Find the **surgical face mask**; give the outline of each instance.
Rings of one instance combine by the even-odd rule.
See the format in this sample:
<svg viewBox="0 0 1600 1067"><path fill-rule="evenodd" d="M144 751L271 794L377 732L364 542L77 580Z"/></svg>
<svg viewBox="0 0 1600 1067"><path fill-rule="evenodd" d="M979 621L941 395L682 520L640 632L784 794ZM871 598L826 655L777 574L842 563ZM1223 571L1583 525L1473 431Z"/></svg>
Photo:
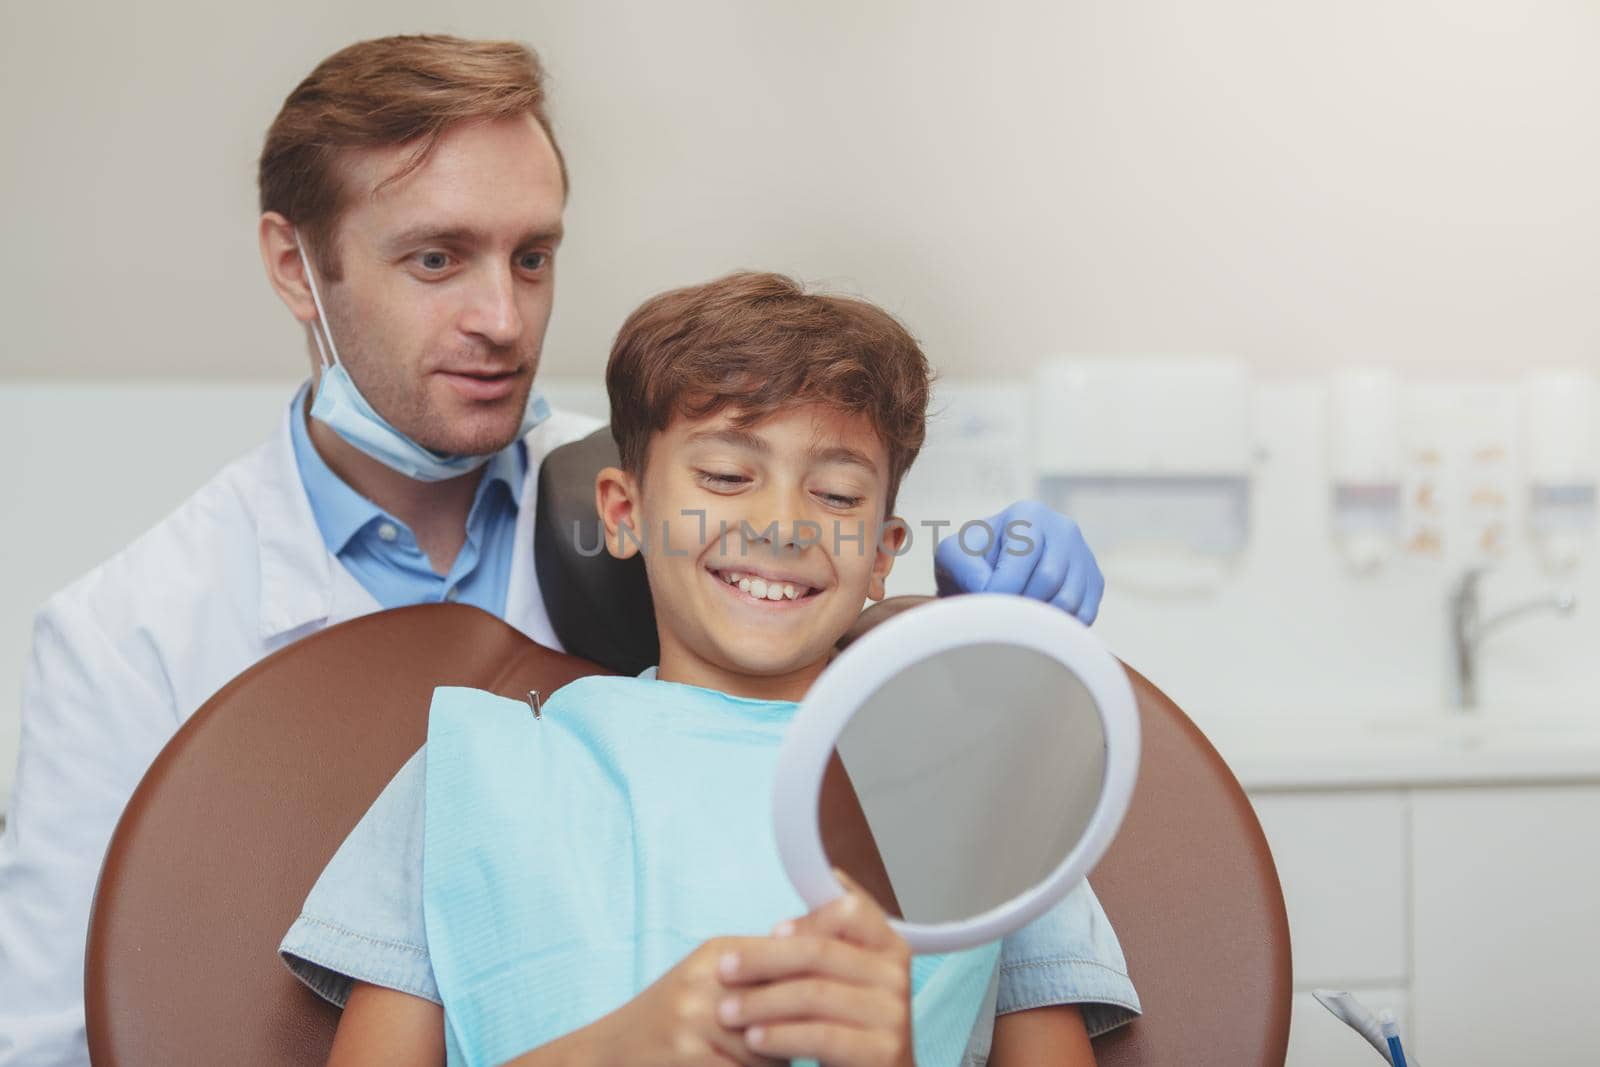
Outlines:
<svg viewBox="0 0 1600 1067"><path fill-rule="evenodd" d="M317 311L317 321L311 329L320 355L321 373L310 415L326 424L354 447L406 476L423 481L442 481L469 473L487 462L490 455L445 455L427 449L397 430L375 410L357 388L337 354L313 272L297 230L295 239ZM549 404L538 390L530 390L518 435L523 436L551 416Z"/></svg>

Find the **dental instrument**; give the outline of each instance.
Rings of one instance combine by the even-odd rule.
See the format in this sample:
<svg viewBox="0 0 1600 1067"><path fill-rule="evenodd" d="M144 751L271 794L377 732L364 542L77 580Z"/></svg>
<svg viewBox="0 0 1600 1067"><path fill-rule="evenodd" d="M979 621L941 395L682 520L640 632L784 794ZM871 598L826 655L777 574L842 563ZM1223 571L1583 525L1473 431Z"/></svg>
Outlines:
<svg viewBox="0 0 1600 1067"><path fill-rule="evenodd" d="M1317 989L1312 992L1315 999L1341 1021L1353 1029L1364 1038L1394 1067L1421 1067L1415 1058L1408 1060L1402 1055L1398 1058L1392 1057L1388 1042L1383 1033L1381 1022L1349 992L1329 989Z"/></svg>
<svg viewBox="0 0 1600 1067"><path fill-rule="evenodd" d="M1394 1013L1388 1009L1383 1009L1379 1016L1381 1032L1386 1043L1390 1060L1394 1067L1406 1067L1406 1059L1401 1045Z"/></svg>

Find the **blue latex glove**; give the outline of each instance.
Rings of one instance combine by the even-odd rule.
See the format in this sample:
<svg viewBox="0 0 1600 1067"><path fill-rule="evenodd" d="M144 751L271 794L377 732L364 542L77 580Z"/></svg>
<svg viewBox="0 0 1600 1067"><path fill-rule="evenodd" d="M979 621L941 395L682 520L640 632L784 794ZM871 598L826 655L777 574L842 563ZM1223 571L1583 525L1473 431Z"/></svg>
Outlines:
<svg viewBox="0 0 1600 1067"><path fill-rule="evenodd" d="M992 536L981 527L971 526L963 542L958 527L939 540L935 552L935 578L939 596L973 592L996 592L1022 595L1058 606L1088 625L1096 618L1104 590L1104 580L1099 567L1076 522L1036 501L1025 499L984 520Z"/></svg>

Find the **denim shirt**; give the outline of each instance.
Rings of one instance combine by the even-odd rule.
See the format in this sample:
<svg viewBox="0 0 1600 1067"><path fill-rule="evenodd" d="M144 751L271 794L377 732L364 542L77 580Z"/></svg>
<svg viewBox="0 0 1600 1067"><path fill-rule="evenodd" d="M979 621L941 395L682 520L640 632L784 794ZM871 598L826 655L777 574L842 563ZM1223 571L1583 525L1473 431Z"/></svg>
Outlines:
<svg viewBox="0 0 1600 1067"><path fill-rule="evenodd" d="M429 958L423 913L422 879L426 751L424 747L401 768L329 862L278 949L283 960L309 988L342 1008L356 979L441 1003ZM963 1064L986 1064L996 1015L1055 1004L1077 1004L1091 1038L1126 1023L1141 1011L1118 941L1088 882L1083 882L1043 916L1003 939L999 966L973 1030Z"/></svg>

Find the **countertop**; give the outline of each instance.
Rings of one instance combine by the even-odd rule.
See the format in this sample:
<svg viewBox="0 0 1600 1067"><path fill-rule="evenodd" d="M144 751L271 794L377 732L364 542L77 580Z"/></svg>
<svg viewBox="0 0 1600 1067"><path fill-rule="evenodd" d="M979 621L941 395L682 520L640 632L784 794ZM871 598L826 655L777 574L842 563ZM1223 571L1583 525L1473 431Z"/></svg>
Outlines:
<svg viewBox="0 0 1600 1067"><path fill-rule="evenodd" d="M1196 720L1249 792L1312 790L1600 782L1600 710L1557 716L1515 709L1439 709L1372 715L1218 715Z"/></svg>

